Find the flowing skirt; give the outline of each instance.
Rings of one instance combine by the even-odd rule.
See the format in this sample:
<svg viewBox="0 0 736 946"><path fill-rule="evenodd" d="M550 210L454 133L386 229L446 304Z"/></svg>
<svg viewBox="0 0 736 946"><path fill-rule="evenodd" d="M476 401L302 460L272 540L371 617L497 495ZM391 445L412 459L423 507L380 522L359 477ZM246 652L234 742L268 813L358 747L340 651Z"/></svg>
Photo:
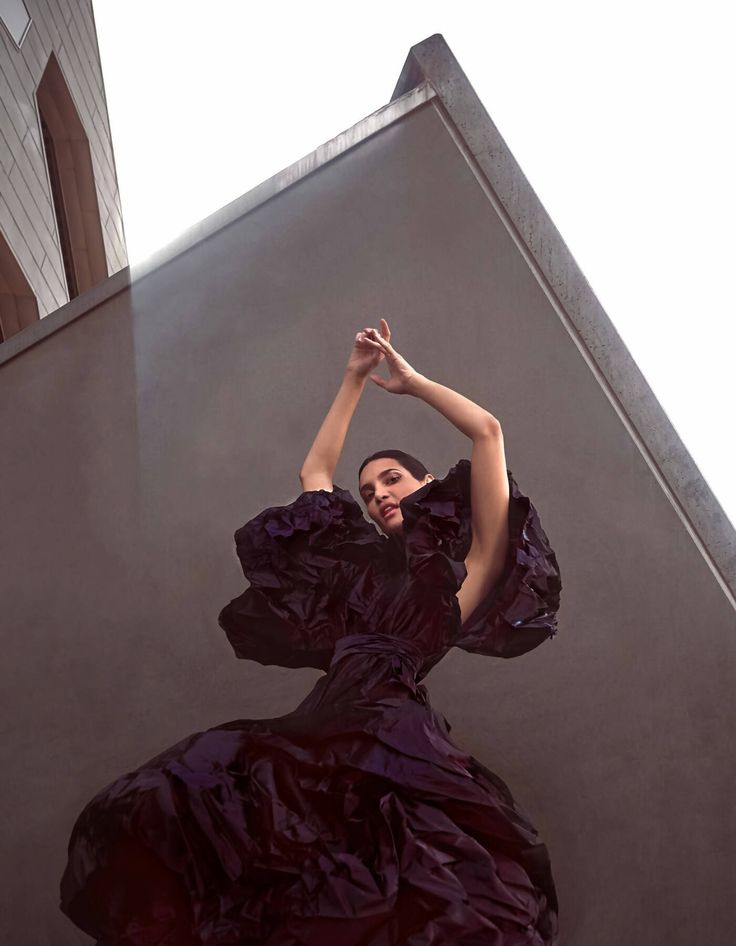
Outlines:
<svg viewBox="0 0 736 946"><path fill-rule="evenodd" d="M230 721L186 738L101 790L80 813L69 841L69 860L61 884L61 909L102 946L482 946L557 946L557 901L547 848L503 781L451 741L447 721L430 706L425 688L415 680L417 660L409 644L387 655L380 635L361 634L339 640L330 669L293 713L272 719Z"/></svg>

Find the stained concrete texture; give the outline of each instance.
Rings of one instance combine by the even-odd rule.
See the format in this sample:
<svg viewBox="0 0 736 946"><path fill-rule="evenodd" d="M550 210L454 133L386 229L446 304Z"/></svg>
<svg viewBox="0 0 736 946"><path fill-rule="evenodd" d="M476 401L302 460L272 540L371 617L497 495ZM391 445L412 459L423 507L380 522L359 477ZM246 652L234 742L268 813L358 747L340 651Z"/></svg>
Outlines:
<svg viewBox="0 0 736 946"><path fill-rule="evenodd" d="M0 377L2 572L4 627L3 860L0 942L89 943L57 911L58 884L72 821L93 793L175 741L228 719L277 716L294 708L320 674L235 661L215 617L245 586L232 544L234 530L266 506L288 502L299 494L298 469L337 388L357 329L388 317L395 346L419 371L485 405L503 424L508 468L536 504L562 567L563 597L557 638L519 659L504 661L452 651L425 679L433 704L451 721L453 737L507 782L551 850L565 946L648 944L730 946L734 925L732 852L736 844L733 718L736 651L732 566L736 545L729 525L440 35L412 48L393 103L203 222L136 272L124 271L6 343ZM363 394L335 480L357 497L357 465L370 451L396 445L422 458L437 476L471 450L470 442L427 404L370 387Z"/></svg>

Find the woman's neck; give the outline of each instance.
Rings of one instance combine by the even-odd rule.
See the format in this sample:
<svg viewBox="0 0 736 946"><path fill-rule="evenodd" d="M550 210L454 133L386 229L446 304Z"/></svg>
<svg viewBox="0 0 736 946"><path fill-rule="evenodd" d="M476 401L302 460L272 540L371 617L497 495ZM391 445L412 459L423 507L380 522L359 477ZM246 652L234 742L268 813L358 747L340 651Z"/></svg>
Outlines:
<svg viewBox="0 0 736 946"><path fill-rule="evenodd" d="M388 540L386 544L387 552L387 556L393 565L402 566L406 565L405 546L403 531L400 533L390 533L387 537Z"/></svg>

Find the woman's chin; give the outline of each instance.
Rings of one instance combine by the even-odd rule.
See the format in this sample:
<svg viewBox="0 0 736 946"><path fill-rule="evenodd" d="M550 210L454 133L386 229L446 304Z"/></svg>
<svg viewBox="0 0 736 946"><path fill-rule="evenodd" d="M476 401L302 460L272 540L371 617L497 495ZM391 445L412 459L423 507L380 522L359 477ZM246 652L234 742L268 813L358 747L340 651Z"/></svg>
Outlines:
<svg viewBox="0 0 736 946"><path fill-rule="evenodd" d="M398 513L394 513L390 518L390 521L385 521L382 525L383 531L389 536L396 536L401 535L403 528L402 518Z"/></svg>

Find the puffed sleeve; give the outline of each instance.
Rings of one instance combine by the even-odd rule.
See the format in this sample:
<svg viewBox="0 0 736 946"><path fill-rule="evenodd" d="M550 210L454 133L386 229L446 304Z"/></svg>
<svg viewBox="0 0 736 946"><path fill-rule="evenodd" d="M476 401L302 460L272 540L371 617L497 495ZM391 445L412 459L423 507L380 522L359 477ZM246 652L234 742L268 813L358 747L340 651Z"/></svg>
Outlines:
<svg viewBox="0 0 736 946"><path fill-rule="evenodd" d="M445 588L456 594L468 573L463 563L471 543L470 502L470 461L461 459L442 479L434 479L400 501L404 524L406 562L410 573L427 588Z"/></svg>
<svg viewBox="0 0 736 946"><path fill-rule="evenodd" d="M462 625L452 644L466 651L507 658L525 653L556 634L561 585L559 565L534 504L520 489L511 471L507 469L509 485L509 544L503 574L485 598ZM433 562L439 555L463 562L468 552L472 539L470 492L471 462L463 458L454 466L444 479L431 481L410 499L411 547L415 535L421 537L418 546L424 558Z"/></svg>
<svg viewBox="0 0 736 946"><path fill-rule="evenodd" d="M236 552L250 587L221 610L218 621L238 657L288 667L310 666L325 669L329 666L336 639L344 635L349 608L359 608L361 578L380 558L384 537L364 517L360 507L349 492L335 485L332 492L324 490L305 491L290 504L266 509L235 532Z"/></svg>

